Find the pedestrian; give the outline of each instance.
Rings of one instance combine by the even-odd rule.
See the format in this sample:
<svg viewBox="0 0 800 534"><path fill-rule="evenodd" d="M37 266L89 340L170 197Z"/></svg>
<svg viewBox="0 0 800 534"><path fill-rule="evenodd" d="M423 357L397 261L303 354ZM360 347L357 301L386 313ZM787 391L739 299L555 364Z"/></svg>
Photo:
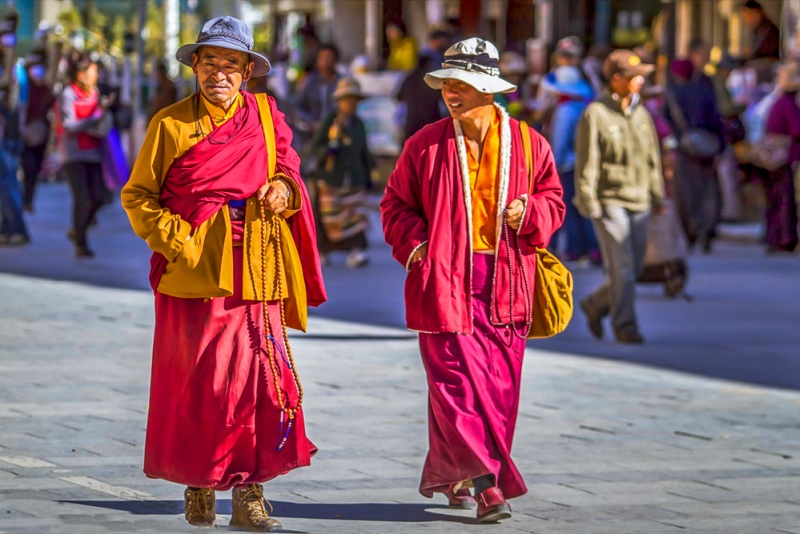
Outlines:
<svg viewBox="0 0 800 534"><path fill-rule="evenodd" d="M316 69L304 79L299 90L295 106L296 118L293 127L298 137L294 145L296 149L303 150L317 132L322 119L332 112L335 106L332 96L340 77L336 69L339 58L339 52L337 47L329 42L319 46L315 63Z"/></svg>
<svg viewBox="0 0 800 534"><path fill-rule="evenodd" d="M742 174L734 152L734 145L744 141L746 137L746 132L740 116L748 109L746 103L735 103L727 84L733 70L738 67L738 63L729 55L725 55L716 66L716 73L712 78L717 102L722 121L725 140L725 149L718 161L717 168L717 173L720 186L720 196L721 200L720 215L721 220L732 221L741 220L743 209L741 195Z"/></svg>
<svg viewBox="0 0 800 534"><path fill-rule="evenodd" d="M582 215L592 220L600 246L606 277L600 287L580 302L590 331L598 339L603 337L603 318L610 316L616 340L623 343L640 343L644 341L639 329L635 311L635 283L643 267L650 210L660 213L663 209L664 193L658 140L653 121L648 112L640 103L640 92L646 78L655 68L642 62L640 57L628 50L615 50L605 61L603 71L609 88L605 95L588 106L579 123L576 140L576 158L575 165L576 187L575 203Z"/></svg>
<svg viewBox="0 0 800 534"><path fill-rule="evenodd" d="M89 258L95 255L89 246L87 232L103 202L103 195L106 190L102 170L102 139L113 126L113 117L110 108L112 100L107 98L101 99L97 89L98 71L97 64L88 56L80 52L73 52L69 59L67 73L70 82L63 90L58 104L59 122L62 132L59 147L59 153L63 172L70 184L73 198L72 226L67 235L75 243L76 257Z"/></svg>
<svg viewBox="0 0 800 534"><path fill-rule="evenodd" d="M553 66L549 73L545 76L545 80L553 81L555 69L564 66L580 67L584 51L584 45L578 37L574 36L567 36L557 42L552 58ZM552 113L557 103L557 98L547 90L544 83L540 83L533 105L534 113L534 120L537 124L541 124L542 131L546 132L552 123Z"/></svg>
<svg viewBox="0 0 800 534"><path fill-rule="evenodd" d="M549 141L552 148L558 173L563 187L566 210L565 219L563 228L566 232L566 260L576 261L586 257L593 263L599 264L601 260L598 243L591 221L581 215L574 204L575 190L575 137L578 123L582 114L593 97L593 89L583 78L577 67L564 65L554 71L552 81L548 80L543 81L545 89L556 96L558 101L553 114L552 125L549 131Z"/></svg>
<svg viewBox="0 0 800 534"><path fill-rule="evenodd" d="M206 527L215 525L215 491L233 490L231 528L264 532L281 525L265 509L262 483L309 463L316 449L306 435L302 408L303 392L286 335L286 328L306 329L307 305L318 305L326 299L316 249L316 236L308 195L298 172L299 159L291 147L291 132L273 99L239 90L249 77L267 75L271 65L266 57L253 51L252 32L242 21L231 17L218 17L204 24L195 43L183 45L175 57L197 75L198 92L155 114L121 200L134 230L152 249L150 282L155 294L155 326L149 410L143 469L147 476L185 485L185 519L192 525Z"/></svg>
<svg viewBox="0 0 800 534"><path fill-rule="evenodd" d="M748 48L747 58L753 60L768 60L775 61L780 58L780 30L766 15L760 2L756 0L747 0L741 7L741 18L745 25L752 29L753 33L753 39L752 46Z"/></svg>
<svg viewBox="0 0 800 534"><path fill-rule="evenodd" d="M0 87L0 246L20 246L28 244L30 240L23 213L23 199L18 174L23 141L21 133L20 104L25 104L23 91L17 89L22 83L18 71L14 69L4 75ZM12 50L2 50L0 57L9 54L14 54ZM11 61L5 60L4 64L7 69ZM21 99L14 98L16 93L20 93Z"/></svg>
<svg viewBox="0 0 800 534"><path fill-rule="evenodd" d="M672 75L680 81L667 90L665 116L670 122L679 140L693 140L698 131L706 135L700 139L704 145L707 140L715 146L707 148L695 144L679 141L678 160L678 170L676 177L677 201L682 224L690 247L698 242L706 254L711 251L720 217L721 201L719 183L716 171L716 161L724 149L724 136L721 117L717 107L713 83L705 74L698 74L691 59L681 59L671 62Z"/></svg>
<svg viewBox="0 0 800 534"><path fill-rule="evenodd" d="M419 332L420 349L429 385L429 450L419 489L428 498L435 492L445 493L452 507L477 509L478 522L494 522L512 516L507 500L527 492L521 475L510 455L519 403L521 368L531 316L532 287L536 265L536 247L545 247L562 220L565 210L553 156L545 138L526 127L531 140L532 174L528 169L520 124L492 101L494 93L512 91L516 87L499 77L497 48L488 41L472 37L448 48L442 68L425 77L431 88L439 89L451 115L415 134L406 143L388 183L381 205L383 232L396 260L409 270L405 285L406 320L408 328Z"/></svg>
<svg viewBox="0 0 800 534"><path fill-rule="evenodd" d="M797 99L800 88L800 65L795 61L784 63L778 70L776 84L782 94L772 107L769 113L765 130L766 135L774 134L786 136L791 140L789 147L787 160L784 164L768 173L759 173L766 193L766 237L768 252L792 252L796 250L798 242L798 217L794 186L794 176L800 162L800 110Z"/></svg>
<svg viewBox="0 0 800 534"><path fill-rule="evenodd" d="M24 179L24 188L23 207L26 212L33 213L34 207L35 191L39 175L42 169L50 136L50 113L53 108L55 100L53 93L46 81L47 72L45 51L39 51L33 53L26 58L25 65L29 81L28 91L29 96L22 128L22 136L24 143L21 158L21 163Z"/></svg>
<svg viewBox="0 0 800 534"><path fill-rule="evenodd" d="M368 246L366 238L367 221L364 211L366 191L371 183L370 177L374 163L367 144L366 126L356 113L357 103L364 98L359 84L355 79L347 77L340 80L333 97L337 104L337 111L326 117L315 139L313 156L319 160L315 182L316 190L316 204L320 226L318 233L318 244L323 264L329 264L331 253L338 250L348 251L347 266L353 268L362 267L369 262L365 252Z"/></svg>
<svg viewBox="0 0 800 534"><path fill-rule="evenodd" d="M156 87L154 97L151 99L148 111L150 121L157 112L174 103L178 100L177 86L170 78L168 72L168 64L164 61L159 61L156 67Z"/></svg>
<svg viewBox="0 0 800 534"><path fill-rule="evenodd" d="M417 62L418 55L417 44L414 38L408 35L406 27L403 21L397 20L388 23L385 30L386 38L389 48L389 55L386 66L388 70L401 71L408 71L414 68Z"/></svg>
<svg viewBox="0 0 800 534"><path fill-rule="evenodd" d="M444 117L441 99L439 95L429 89L424 79L426 73L439 67L443 60L444 51L449 47L450 35L444 31L438 30L429 34L427 46L419 53L417 66L408 73L402 81L397 93L397 99L404 106L404 139L408 139L423 127L439 120Z"/></svg>

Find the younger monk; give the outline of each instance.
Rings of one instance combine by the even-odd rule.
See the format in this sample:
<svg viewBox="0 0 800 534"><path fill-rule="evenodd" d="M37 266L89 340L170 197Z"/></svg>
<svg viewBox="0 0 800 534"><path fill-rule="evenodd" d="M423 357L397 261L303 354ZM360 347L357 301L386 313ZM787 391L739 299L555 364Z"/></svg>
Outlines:
<svg viewBox="0 0 800 534"><path fill-rule="evenodd" d="M155 334L144 471L147 476L185 484L185 519L194 526L215 526L215 492L233 488L231 528L262 532L281 526L265 509L261 483L309 463L316 449L306 436L301 408L303 393L285 334L285 326L305 330L308 304L318 305L326 300L316 248L316 234L307 193L299 174L299 159L291 147L291 132L273 99L239 90L251 76L265 76L271 67L266 57L252 51L253 36L240 20L224 16L205 23L196 42L179 48L176 58L194 69L200 91L154 115L122 200L134 230L152 249L150 281L155 293Z"/></svg>
<svg viewBox="0 0 800 534"><path fill-rule="evenodd" d="M544 247L563 220L565 209L560 182L549 145L540 135L527 128L533 162L530 176L519 122L509 117L505 109L493 103L493 94L513 91L516 87L499 77L497 48L486 40L471 38L453 45L446 53L442 69L426 74L427 85L440 90L451 116L428 126L407 140L381 204L383 229L394 256L409 271L405 286L407 327L420 332L420 346L429 386L429 450L419 491L430 498L435 491L445 493L452 507L477 508L478 521L489 523L512 516L506 500L526 493L525 483L510 456L519 402L521 372L526 335L530 327L537 247Z"/></svg>

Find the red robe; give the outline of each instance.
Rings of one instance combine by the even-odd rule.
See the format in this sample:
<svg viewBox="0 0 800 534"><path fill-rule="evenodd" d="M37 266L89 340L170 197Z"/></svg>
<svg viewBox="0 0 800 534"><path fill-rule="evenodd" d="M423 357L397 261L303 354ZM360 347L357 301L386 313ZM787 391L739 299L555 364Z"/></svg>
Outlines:
<svg viewBox="0 0 800 534"><path fill-rule="evenodd" d="M242 300L243 247L235 244L242 239L242 221L233 221L234 293L229 297L209 299L178 298L156 292L156 322L144 470L146 475L192 486L225 490L235 485L264 482L297 467L308 465L316 449L306 436L302 410L297 415L283 448L276 447L286 434L267 356L262 303ZM264 173L253 169L267 169L267 153L255 97L244 92L245 102L233 117L173 163L164 180L161 202L195 228L232 200L250 197L264 182ZM299 159L289 147L291 135L284 123L276 123L277 170L296 182L303 196L303 210L289 219L309 289L309 300L318 303L325 298L313 236L314 228L307 193L298 173ZM277 381L292 406L296 406L298 394L290 369L278 356ZM278 345L283 346L278 302L268 303L272 334ZM160 253L153 254L151 278L156 288L166 260ZM229 139L225 144L213 144L209 139Z"/></svg>

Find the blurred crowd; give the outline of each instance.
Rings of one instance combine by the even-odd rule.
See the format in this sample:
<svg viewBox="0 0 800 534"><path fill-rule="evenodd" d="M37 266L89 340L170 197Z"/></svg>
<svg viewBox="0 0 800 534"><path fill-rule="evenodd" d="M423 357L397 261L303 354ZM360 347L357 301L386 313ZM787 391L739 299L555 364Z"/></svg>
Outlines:
<svg viewBox="0 0 800 534"><path fill-rule="evenodd" d="M742 19L753 32L753 47L744 58L722 55L711 62L712 46L700 39L690 42L686 56L667 62L658 57L657 50L644 47L634 50L643 60L659 67L646 81L639 98L656 125L669 208L651 221L647 267L641 279L667 283L669 294L679 294L686 276L685 256L692 246L711 253L719 222L746 220L761 201L765 207L765 241L769 252L795 251L797 240L796 172L800 153L800 120L797 115L798 61L779 58L780 34L755 0L748 0L742 8ZM463 36L456 26L433 29L422 44L409 35L402 20L386 24L387 55L378 66L362 55L343 65L337 44L321 41L310 24L297 30L298 50L294 56L274 56L275 72L267 81L251 80L247 89L256 92L268 91L278 99L294 132L294 145L303 162L303 173L314 195L324 261L331 261L331 252L345 251L349 267L367 264L365 195L376 179L376 161L368 147L368 127L360 117L361 102L370 96L362 88L364 74L377 71L395 73L391 97L397 108L394 119L400 141L447 115L440 94L426 86L423 75L440 67L445 50ZM2 154L0 246L22 246L31 240L24 218L35 209L36 183L41 180L64 179L70 184L73 198L72 225L66 232L80 258L94 255L86 237L100 209L127 178L128 171L123 140L133 121L131 106L120 98L121 64L79 51L39 49L18 61L5 61L15 82L0 87ZM572 35L556 42L547 74L532 73L530 60L513 49L501 54L499 72L518 89L496 97L512 116L525 121L545 135L552 146L568 206L566 222L551 247L566 260L601 265L602 256L591 224L573 205L576 130L586 107L609 91L601 68L612 48L598 43L587 51L580 37ZM186 95L168 75L167 64L156 64L153 69L154 83L146 109L148 117Z"/></svg>

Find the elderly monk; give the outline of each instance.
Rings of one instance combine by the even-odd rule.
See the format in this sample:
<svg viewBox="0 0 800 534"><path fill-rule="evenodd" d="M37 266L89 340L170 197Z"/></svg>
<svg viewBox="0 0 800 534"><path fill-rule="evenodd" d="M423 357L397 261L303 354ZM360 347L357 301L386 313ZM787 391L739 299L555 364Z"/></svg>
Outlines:
<svg viewBox="0 0 800 534"><path fill-rule="evenodd" d="M231 528L264 532L281 525L265 511L262 483L308 463L316 450L305 434L300 383L285 334L287 326L305 330L308 305L320 305L326 298L316 247L316 235L308 194L299 175L299 159L291 147L291 132L273 99L240 90L249 77L265 76L271 67L266 57L252 51L253 37L241 20L223 16L205 23L195 43L181 47L175 57L193 68L200 91L154 115L121 200L134 230L152 249L150 281L155 294L155 327L150 400L144 462L145 475L185 484L185 517L192 526L215 525L215 491L233 488Z"/></svg>
<svg viewBox="0 0 800 534"><path fill-rule="evenodd" d="M560 182L549 145L539 134L509 117L505 109L493 103L493 94L513 91L516 87L499 77L497 48L486 40L471 38L453 45L446 53L442 69L426 74L427 85L440 90L451 116L430 125L409 138L390 178L381 207L384 233L396 259L409 270L405 286L407 327L419 331L419 343L429 385L429 449L419 491L430 498L435 491L445 493L452 507L476 508L479 522L494 522L511 516L507 499L524 494L527 489L510 455L519 401L521 372L526 335L530 327L537 247L544 247L563 220L565 209ZM530 166L523 142L530 143Z"/></svg>

